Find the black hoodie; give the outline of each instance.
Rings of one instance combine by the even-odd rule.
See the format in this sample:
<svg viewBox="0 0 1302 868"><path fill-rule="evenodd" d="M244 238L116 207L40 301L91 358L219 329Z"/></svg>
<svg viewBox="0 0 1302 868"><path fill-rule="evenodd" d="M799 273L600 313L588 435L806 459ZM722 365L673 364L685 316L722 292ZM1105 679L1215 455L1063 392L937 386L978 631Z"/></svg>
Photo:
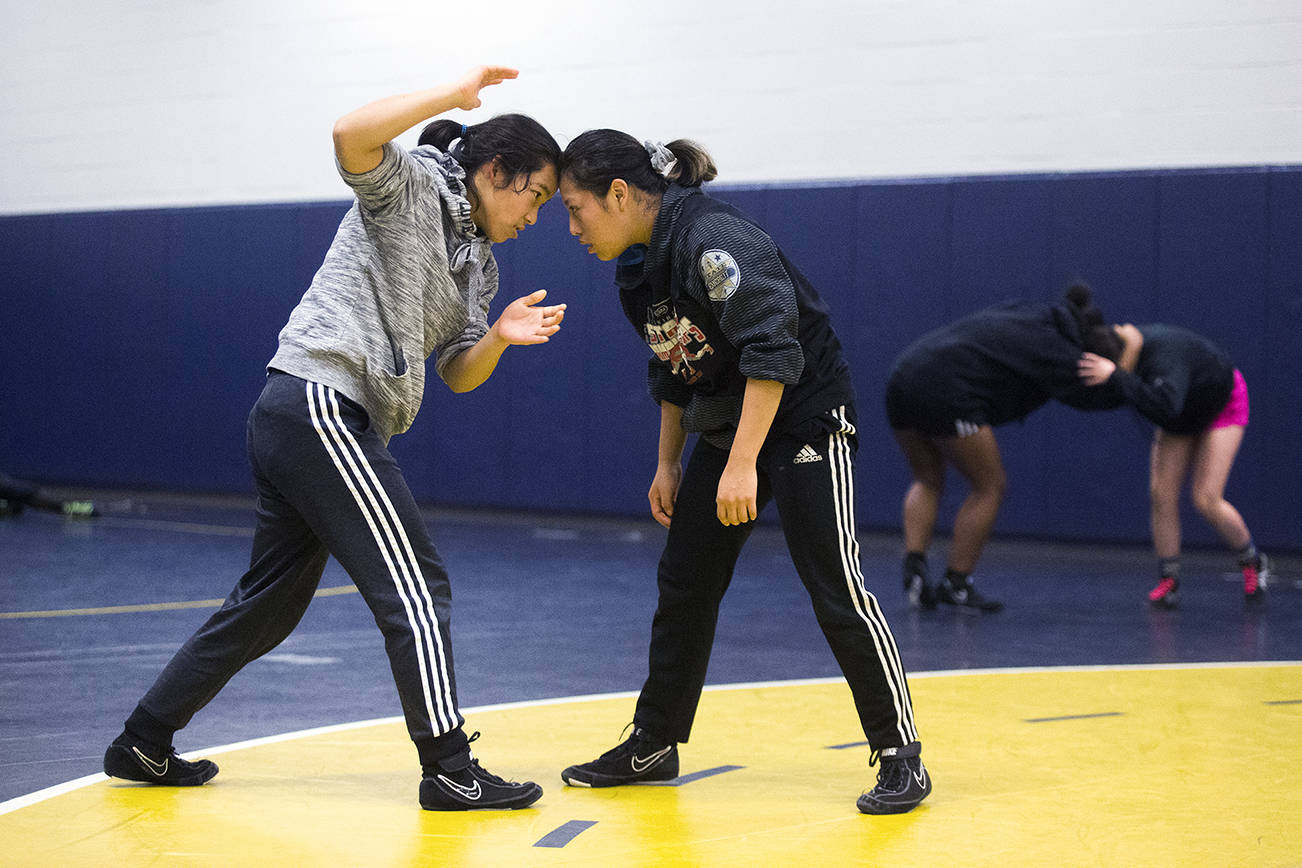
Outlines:
<svg viewBox="0 0 1302 868"><path fill-rule="evenodd" d="M713 445L728 449L737 426L747 378L784 382L786 388L770 431L779 431L839 406L854 403L849 367L819 294L766 233L741 212L697 189L672 185L664 194L648 247L631 247L619 260L615 277L626 317L655 353L649 364L648 381L652 399L684 406L684 429L702 432Z"/></svg>
<svg viewBox="0 0 1302 868"><path fill-rule="evenodd" d="M1174 434L1195 434L1207 428L1226 406L1233 388L1235 368L1227 354L1204 337L1179 327L1161 324L1138 326L1144 340L1134 373L1118 369L1111 380L1138 412L1159 427Z"/></svg>
<svg viewBox="0 0 1302 868"><path fill-rule="evenodd" d="M1079 325L1066 306L1024 301L1011 301L975 312L926 334L907 347L894 363L887 387L888 415L894 428L923 427L926 433L939 436L956 434L952 427L941 427L960 420L969 424L998 426L1023 418L1053 398L1078 409L1108 409L1122 403L1116 388L1085 386L1079 379L1076 366L1084 349ZM920 425L919 419L936 421L934 426Z"/></svg>

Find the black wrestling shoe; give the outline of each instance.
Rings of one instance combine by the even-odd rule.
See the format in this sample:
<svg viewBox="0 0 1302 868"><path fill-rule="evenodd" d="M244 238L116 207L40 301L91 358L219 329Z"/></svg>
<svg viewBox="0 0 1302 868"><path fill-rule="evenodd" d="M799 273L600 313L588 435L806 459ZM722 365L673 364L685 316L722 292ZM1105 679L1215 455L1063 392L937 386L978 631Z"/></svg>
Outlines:
<svg viewBox="0 0 1302 868"><path fill-rule="evenodd" d="M103 764L105 775L126 780L170 786L197 786L206 783L218 773L218 765L205 759L192 762L181 759L172 747L165 752L134 739L124 733L115 740L106 751Z"/></svg>
<svg viewBox="0 0 1302 868"><path fill-rule="evenodd" d="M904 747L883 749L870 755L870 768L880 759L881 764L876 786L862 794L856 802L859 811L866 814L891 814L908 812L919 804L932 791L932 781L920 758L920 742L915 742Z"/></svg>
<svg viewBox="0 0 1302 868"><path fill-rule="evenodd" d="M925 576L915 572L904 576L904 589L908 603L912 608L926 610L936 609L936 601L935 590L927 584Z"/></svg>
<svg viewBox="0 0 1302 868"><path fill-rule="evenodd" d="M646 782L658 782L672 780L678 776L679 762L676 744L658 739L635 726L632 735L622 743L591 762L566 768L561 774L562 780L570 786L589 787L607 787Z"/></svg>
<svg viewBox="0 0 1302 868"><path fill-rule="evenodd" d="M913 609L933 610L936 605L935 588L927 583L927 564L925 555L917 552L907 552L902 561L902 573L904 590L907 602Z"/></svg>
<svg viewBox="0 0 1302 868"><path fill-rule="evenodd" d="M463 752L435 763L436 769L426 772L419 786L419 801L423 809L434 811L505 809L525 808L539 799L543 793L541 786L531 781L522 782L508 781L485 770L467 746ZM469 741L478 737L476 732Z"/></svg>
<svg viewBox="0 0 1302 868"><path fill-rule="evenodd" d="M974 587L970 577L957 587L947 580L942 582L937 586L935 594L939 602L952 606L961 611L980 613L993 613L1001 611L1004 607L1003 603L986 597L980 594Z"/></svg>

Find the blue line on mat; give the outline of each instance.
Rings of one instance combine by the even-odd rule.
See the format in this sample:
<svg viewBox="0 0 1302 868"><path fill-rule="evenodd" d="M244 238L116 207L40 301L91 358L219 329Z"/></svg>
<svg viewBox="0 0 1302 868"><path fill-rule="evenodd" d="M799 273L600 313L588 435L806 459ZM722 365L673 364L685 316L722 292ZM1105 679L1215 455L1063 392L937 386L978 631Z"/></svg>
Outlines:
<svg viewBox="0 0 1302 868"><path fill-rule="evenodd" d="M548 833L533 845L535 847L562 848L585 830L596 824L597 821L573 820L565 823Z"/></svg>
<svg viewBox="0 0 1302 868"><path fill-rule="evenodd" d="M743 766L731 765L725 765L709 769L699 771L680 776L669 781L664 782L664 786L680 786L704 778L744 768Z"/></svg>
<svg viewBox="0 0 1302 868"><path fill-rule="evenodd" d="M1034 723L1097 718L1119 716L1123 716L1122 712L1108 712L1104 713L1099 713L1038 718L1026 719L1024 722Z"/></svg>
<svg viewBox="0 0 1302 868"><path fill-rule="evenodd" d="M853 742L829 746L824 749L837 750L841 750L855 747L868 746L870 742L864 741Z"/></svg>

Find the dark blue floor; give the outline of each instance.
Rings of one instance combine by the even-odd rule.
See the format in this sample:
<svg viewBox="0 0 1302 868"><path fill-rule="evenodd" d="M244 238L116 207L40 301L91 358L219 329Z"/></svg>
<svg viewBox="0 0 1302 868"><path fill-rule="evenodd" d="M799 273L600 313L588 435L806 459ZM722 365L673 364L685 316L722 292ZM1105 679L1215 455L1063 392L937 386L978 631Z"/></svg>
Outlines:
<svg viewBox="0 0 1302 868"><path fill-rule="evenodd" d="M977 580L984 591L1009 602L1003 614L976 618L947 611L920 613L907 609L898 586L898 539L892 535L862 537L864 572L883 605L909 671L1026 666L1302 659L1302 557L1278 557L1279 577L1265 606L1245 605L1229 557L1219 552L1186 553L1181 609L1153 612L1143 601L1153 573L1147 549L995 540L988 548ZM646 646L655 599L654 570L665 532L651 521L430 511L429 522L453 579L455 672L462 706L638 689L645 673ZM211 612L206 609L0 619L0 801L99 771L103 749L174 650ZM135 496L112 502L105 518L75 521L35 512L0 520L0 613L222 599L247 564L252 511L248 502ZM318 726L401 714L379 634L358 594L317 598L296 632L274 653L246 668L177 738L181 751ZM722 610L709 681L722 684L838 675L776 528L766 524L752 537ZM349 583L332 561L321 587ZM943 542L932 553L933 563L943 559Z"/></svg>

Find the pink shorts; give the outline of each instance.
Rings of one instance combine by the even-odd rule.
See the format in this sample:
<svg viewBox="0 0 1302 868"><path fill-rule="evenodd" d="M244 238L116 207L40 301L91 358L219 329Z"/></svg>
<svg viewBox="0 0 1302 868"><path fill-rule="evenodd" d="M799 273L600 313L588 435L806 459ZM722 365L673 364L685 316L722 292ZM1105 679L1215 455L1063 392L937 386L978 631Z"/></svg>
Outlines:
<svg viewBox="0 0 1302 868"><path fill-rule="evenodd" d="M1209 430L1231 426L1247 426L1249 419L1249 397L1245 380L1237 368L1234 372L1234 382L1231 395L1224 408L1216 419L1209 425Z"/></svg>

